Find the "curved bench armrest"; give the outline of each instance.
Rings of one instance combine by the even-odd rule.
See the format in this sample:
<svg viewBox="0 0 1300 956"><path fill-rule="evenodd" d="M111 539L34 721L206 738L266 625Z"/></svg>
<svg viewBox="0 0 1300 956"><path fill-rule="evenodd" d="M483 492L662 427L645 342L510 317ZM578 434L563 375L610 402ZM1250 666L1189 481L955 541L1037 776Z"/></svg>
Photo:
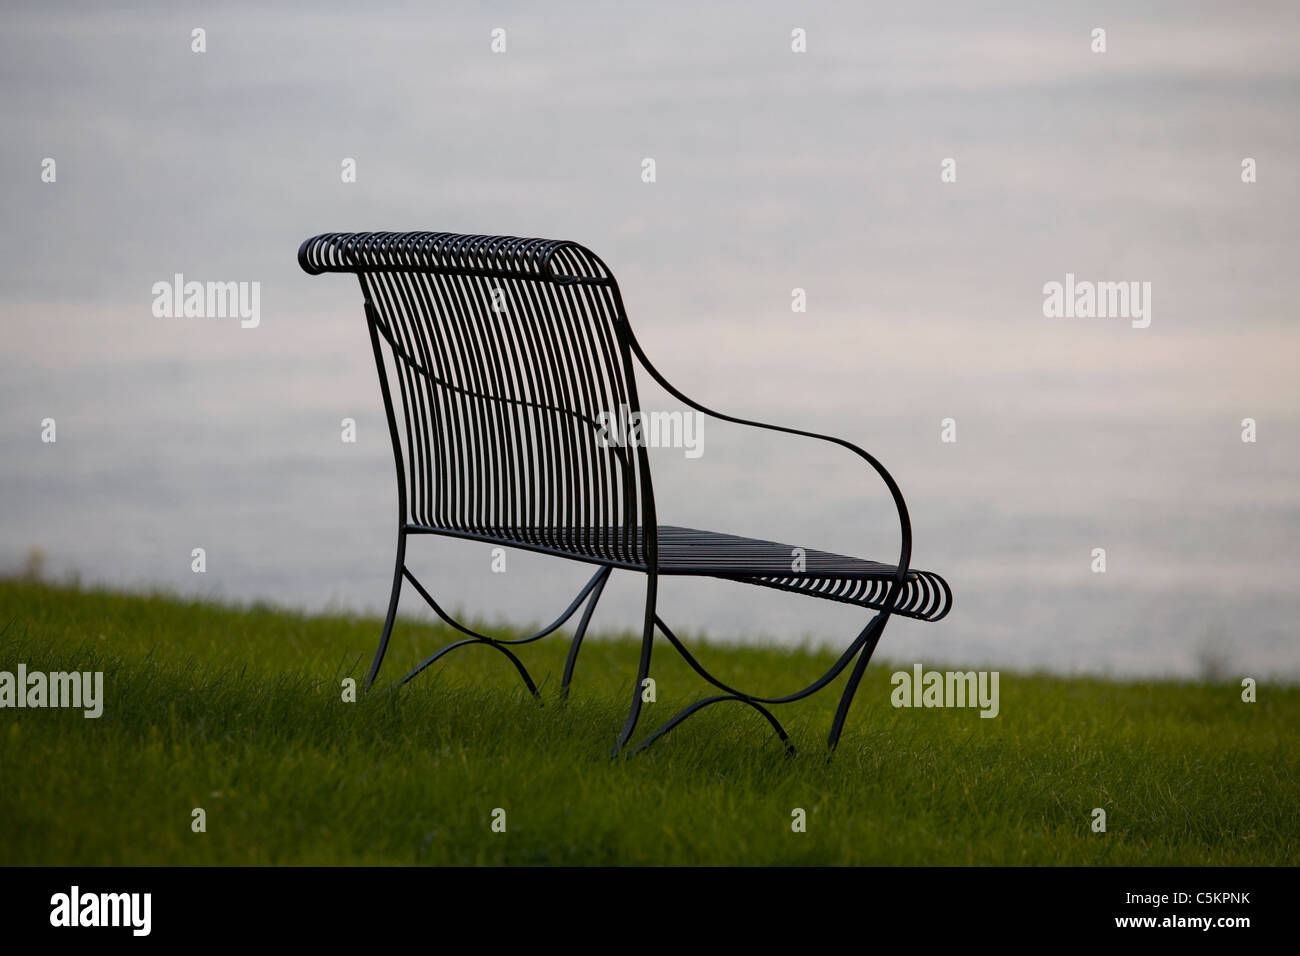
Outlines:
<svg viewBox="0 0 1300 956"><path fill-rule="evenodd" d="M736 424L789 434L833 443L848 449L870 465L885 483L895 503L900 524L901 548L893 589L895 593L887 601L887 607L892 608L895 597L901 593L910 565L912 542L910 518L901 490L890 473L874 456L847 440L806 430L771 424L721 413L707 407L687 396L667 380L652 364L632 332L629 324L624 321L623 326L633 353L641 364L655 381L673 396L695 410L718 419Z"/></svg>

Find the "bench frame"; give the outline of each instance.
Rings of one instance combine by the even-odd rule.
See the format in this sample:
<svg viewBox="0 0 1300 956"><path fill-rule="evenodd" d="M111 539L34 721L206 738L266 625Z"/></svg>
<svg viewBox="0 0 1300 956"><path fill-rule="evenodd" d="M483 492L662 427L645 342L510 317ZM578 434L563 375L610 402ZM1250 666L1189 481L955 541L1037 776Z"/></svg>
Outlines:
<svg viewBox="0 0 1300 956"><path fill-rule="evenodd" d="M828 750L835 751L857 690L886 625L893 613L937 621L951 608L952 593L939 575L911 570L912 534L908 508L894 478L874 456L845 439L719 413L684 395L655 368L633 334L616 280L606 265L591 251L571 242L435 233L330 233L305 240L298 252L299 263L306 273L349 272L357 274L394 455L398 484L398 534L390 598L380 639L365 681L367 691L375 683L389 644L404 583L408 582L441 620L466 636L430 654L393 686L404 685L448 653L469 645L485 645L503 654L514 665L530 694L541 699L536 683L512 649L553 634L584 607L569 647L560 687L560 697L567 697L589 622L613 569L634 570L647 576L640 655L627 718L610 752L615 756L625 751L638 725L657 630L700 677L719 691L681 710L639 742L630 752L641 752L696 713L720 702L735 701L756 711L769 722L789 755L795 753L788 734L767 706L799 701L829 685L852 664L827 739ZM409 449L404 452L394 393L383 355L386 342L396 363L403 346L392 330L393 302L377 302L367 277L416 274L420 275L548 283L558 288L586 285L602 287L612 299L619 357L625 371L629 413L640 410L632 358L671 395L696 412L735 424L836 444L857 456L884 481L897 510L901 542L899 556L878 609L826 673L799 691L776 697L758 696L728 685L706 670L660 617L657 606L659 571L655 498L645 442L635 443L642 562L578 554L545 543L507 540L464 529L430 527L412 522L408 509ZM525 549L598 565L597 570L558 617L536 633L521 638L499 639L472 629L445 610L406 565L407 539L414 535L443 535ZM834 587L828 593L800 592L839 600ZM469 395L468 389L442 383Z"/></svg>

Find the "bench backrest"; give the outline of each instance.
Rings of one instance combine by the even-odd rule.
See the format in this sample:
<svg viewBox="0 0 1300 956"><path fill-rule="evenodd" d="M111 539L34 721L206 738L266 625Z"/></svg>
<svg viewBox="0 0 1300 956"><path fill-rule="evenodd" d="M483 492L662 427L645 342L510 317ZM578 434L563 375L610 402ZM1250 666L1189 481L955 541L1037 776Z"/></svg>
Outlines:
<svg viewBox="0 0 1300 956"><path fill-rule="evenodd" d="M628 447L608 439L603 417L639 411L621 298L612 273L597 256L574 242L439 233L330 233L307 240L298 253L306 272L352 272L359 276L394 445L406 523L509 538L540 528L538 545L563 548L581 544L607 558L638 565L645 560L636 529L653 524L648 461L644 447ZM381 338L392 358L392 374L385 367Z"/></svg>

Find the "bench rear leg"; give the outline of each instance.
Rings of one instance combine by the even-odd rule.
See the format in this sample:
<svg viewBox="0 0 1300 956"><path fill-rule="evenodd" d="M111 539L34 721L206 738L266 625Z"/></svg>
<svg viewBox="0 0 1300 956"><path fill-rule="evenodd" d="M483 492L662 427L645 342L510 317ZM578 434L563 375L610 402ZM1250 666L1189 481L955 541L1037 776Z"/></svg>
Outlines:
<svg viewBox="0 0 1300 956"><path fill-rule="evenodd" d="M395 622L395 617L399 602L403 580L406 534L404 530L399 530L399 534L391 594L383 631L364 686L364 690L369 690L376 678L383 660Z"/></svg>
<svg viewBox="0 0 1300 956"><path fill-rule="evenodd" d="M634 686L631 706L627 720L611 752L611 756L618 756L634 732L640 715L644 684L649 672L656 622L657 575L652 572L648 574L647 592L642 645L637 676Z"/></svg>

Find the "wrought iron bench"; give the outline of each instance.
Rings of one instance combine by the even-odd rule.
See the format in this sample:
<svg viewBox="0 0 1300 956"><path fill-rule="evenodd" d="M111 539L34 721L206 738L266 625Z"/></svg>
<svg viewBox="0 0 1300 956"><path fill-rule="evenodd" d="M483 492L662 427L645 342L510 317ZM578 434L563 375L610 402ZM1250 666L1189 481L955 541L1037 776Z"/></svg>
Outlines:
<svg viewBox="0 0 1300 956"><path fill-rule="evenodd" d="M384 628L364 686L372 686L385 656L405 579L446 623L467 636L438 650L406 675L403 684L455 648L481 643L506 655L534 696L537 686L511 647L540 639L566 624L585 602L566 660L559 693L567 694L588 622L614 568L646 574L643 637L629 714L612 750L617 755L628 744L638 723L656 627L696 673L722 693L699 700L667 721L638 745L642 750L693 714L715 703L735 700L763 714L791 753L788 735L767 706L795 701L821 690L853 663L828 736L834 749L866 667L891 614L935 622L947 614L953 598L939 575L910 568L912 542L908 511L896 482L874 456L841 439L716 413L682 394L650 363L631 330L615 277L596 255L574 242L425 232L402 233L329 233L306 240L298 251L299 264L307 273L354 272L359 280L397 471L399 521L393 581ZM902 548L894 565L806 549L798 563L791 545L658 524L646 444L608 442L599 423L601 412L640 411L633 359L672 396L699 412L725 421L836 443L858 456L880 476L897 506ZM763 697L741 691L712 676L695 658L656 612L657 580L662 575L710 576L852 604L876 612L829 670L802 690L780 697ZM407 542L412 535L442 535L524 549L596 565L596 572L554 622L529 637L505 641L482 634L451 617L405 565Z"/></svg>

